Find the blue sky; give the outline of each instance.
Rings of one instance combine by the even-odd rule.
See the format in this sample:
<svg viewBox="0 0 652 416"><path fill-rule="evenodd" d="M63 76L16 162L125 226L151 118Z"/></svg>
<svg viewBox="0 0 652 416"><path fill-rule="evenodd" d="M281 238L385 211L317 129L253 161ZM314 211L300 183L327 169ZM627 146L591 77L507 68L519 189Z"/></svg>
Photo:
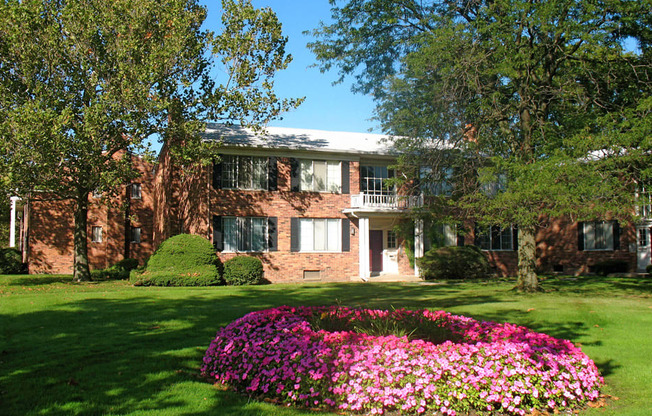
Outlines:
<svg viewBox="0 0 652 416"><path fill-rule="evenodd" d="M337 79L337 71L333 71L322 74L317 67L309 67L316 62L313 54L305 46L312 38L301 33L316 28L321 20L328 21L330 17L330 7L327 0L251 0L255 7L269 7L274 10L282 24L284 33L289 39L285 50L293 56L293 60L287 69L278 73L275 79L275 90L280 97L305 97L304 103L297 109L283 115L283 119L272 122L270 126L357 132L368 132L371 128L374 133L380 133L376 122L372 121L374 104L371 97L351 93L351 79L345 79L344 83L333 86L332 82ZM201 0L208 10L208 14L205 24L211 30L218 31L221 17L221 0Z"/></svg>

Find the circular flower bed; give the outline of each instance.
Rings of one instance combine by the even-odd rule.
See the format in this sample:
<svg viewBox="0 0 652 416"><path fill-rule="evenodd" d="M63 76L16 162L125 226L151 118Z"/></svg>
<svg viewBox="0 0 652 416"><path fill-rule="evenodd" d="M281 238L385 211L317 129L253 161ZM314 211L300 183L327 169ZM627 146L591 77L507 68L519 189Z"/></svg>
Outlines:
<svg viewBox="0 0 652 416"><path fill-rule="evenodd" d="M236 390L257 398L268 398L275 402L376 414L394 410L404 414L441 413L451 415L468 412L483 414L496 413L524 415L536 409L552 411L579 406L598 397L598 388L603 382L594 363L572 343L508 323L483 322L443 312L399 310L390 311L328 307L280 307L250 313L219 331L207 351L202 368L203 374Z"/></svg>

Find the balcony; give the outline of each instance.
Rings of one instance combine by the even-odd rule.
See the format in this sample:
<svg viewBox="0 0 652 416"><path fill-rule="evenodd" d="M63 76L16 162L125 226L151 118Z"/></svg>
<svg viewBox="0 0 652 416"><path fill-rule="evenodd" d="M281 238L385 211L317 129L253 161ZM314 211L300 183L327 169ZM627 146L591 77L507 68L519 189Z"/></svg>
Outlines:
<svg viewBox="0 0 652 416"><path fill-rule="evenodd" d="M351 207L348 211L357 211L361 210L366 211L373 211L388 212L402 211L423 206L423 195L412 196L391 194L367 194L361 193L351 195Z"/></svg>

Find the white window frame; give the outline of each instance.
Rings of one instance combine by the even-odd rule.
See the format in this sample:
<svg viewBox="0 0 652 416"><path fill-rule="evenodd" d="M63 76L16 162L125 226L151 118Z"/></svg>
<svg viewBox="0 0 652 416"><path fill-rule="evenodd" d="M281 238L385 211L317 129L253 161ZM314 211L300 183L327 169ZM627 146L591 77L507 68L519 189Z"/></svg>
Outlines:
<svg viewBox="0 0 652 416"><path fill-rule="evenodd" d="M341 219L323 218L301 218L299 221L299 252L342 252L342 224Z"/></svg>
<svg viewBox="0 0 652 416"><path fill-rule="evenodd" d="M398 237L396 231L392 230L387 230L386 235L386 248L389 249L394 249L398 248Z"/></svg>
<svg viewBox="0 0 652 416"><path fill-rule="evenodd" d="M437 243L441 242L443 245L443 247L448 247L457 246L457 224L438 224L436 232L441 236L441 241L433 241L432 235L428 236L431 238L426 238L424 242L424 250L427 251L433 246L433 242Z"/></svg>
<svg viewBox="0 0 652 416"><path fill-rule="evenodd" d="M133 199L142 199L142 185L139 183L132 183L131 185L130 198Z"/></svg>
<svg viewBox="0 0 652 416"><path fill-rule="evenodd" d="M370 195L394 195L396 192L394 186L386 186L387 180L395 178L395 171L386 166L378 165L360 165L360 189L362 193ZM374 169L373 176L365 176L368 169ZM388 174L384 177L382 172L377 171L385 169Z"/></svg>
<svg viewBox="0 0 652 416"><path fill-rule="evenodd" d="M228 189L253 190L268 190L268 185L269 172L268 165L268 158L260 156L222 155L221 174L221 189Z"/></svg>
<svg viewBox="0 0 652 416"><path fill-rule="evenodd" d="M614 230L614 221L595 221L591 222L584 222L583 225L584 251L614 251L614 238L613 234Z"/></svg>
<svg viewBox="0 0 652 416"><path fill-rule="evenodd" d="M102 226L92 226L91 229L91 242L96 243L102 243L103 241L103 230Z"/></svg>
<svg viewBox="0 0 652 416"><path fill-rule="evenodd" d="M240 217L226 216L221 218L222 224L223 252L237 252L260 253L269 251L269 230L267 217ZM256 236L258 232L258 237L262 237L262 243L255 247L254 243Z"/></svg>
<svg viewBox="0 0 652 416"><path fill-rule="evenodd" d="M318 192L341 193L342 189L342 166L341 161L321 160L315 160L299 159L300 173L300 190L305 191ZM320 178L315 172L322 169L324 173L325 178Z"/></svg>
<svg viewBox="0 0 652 416"><path fill-rule="evenodd" d="M478 247L484 251L514 251L514 226L504 227L499 227L493 226L479 230L480 235L476 238L479 242ZM497 245L501 248L494 248L495 243L494 234L492 231L495 227L499 229L499 233L495 233L500 237L500 241ZM503 239L505 236L509 236L509 247L504 247L504 243Z"/></svg>
<svg viewBox="0 0 652 416"><path fill-rule="evenodd" d="M429 196L442 196L451 197L453 190L453 185L452 181L453 177L453 168L444 168L438 179L434 177L430 166L422 166L420 169L420 176L421 180L420 185L421 192Z"/></svg>
<svg viewBox="0 0 652 416"><path fill-rule="evenodd" d="M140 244L141 243L142 235L142 228L140 227L131 227L130 234L130 243L136 244Z"/></svg>

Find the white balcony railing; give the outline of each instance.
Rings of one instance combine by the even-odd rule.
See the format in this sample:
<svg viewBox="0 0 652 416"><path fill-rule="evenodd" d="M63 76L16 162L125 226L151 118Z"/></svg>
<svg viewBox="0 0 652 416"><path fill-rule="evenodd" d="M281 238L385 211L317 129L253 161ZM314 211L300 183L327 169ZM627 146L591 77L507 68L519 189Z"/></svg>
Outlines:
<svg viewBox="0 0 652 416"><path fill-rule="evenodd" d="M416 196L412 196L389 194L367 194L361 193L351 195L351 207L360 209L361 208L386 209L391 210L404 210L419 207L423 205L423 197L420 195Z"/></svg>

